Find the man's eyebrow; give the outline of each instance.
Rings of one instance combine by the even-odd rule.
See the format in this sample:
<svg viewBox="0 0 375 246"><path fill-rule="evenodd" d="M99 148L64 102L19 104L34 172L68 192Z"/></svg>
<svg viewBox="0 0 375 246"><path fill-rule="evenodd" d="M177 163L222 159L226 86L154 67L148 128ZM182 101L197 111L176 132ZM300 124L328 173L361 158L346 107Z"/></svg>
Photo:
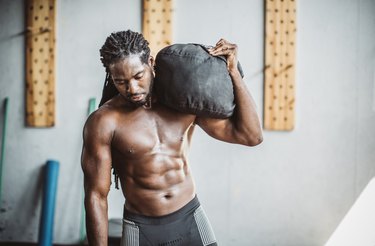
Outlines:
<svg viewBox="0 0 375 246"><path fill-rule="evenodd" d="M143 69L141 70L136 72L132 77L135 77L142 73L144 73L145 69ZM117 81L122 81L125 79L119 78L115 78L112 80Z"/></svg>
<svg viewBox="0 0 375 246"><path fill-rule="evenodd" d="M134 77L144 72L145 71L144 67L143 69L135 73L133 76Z"/></svg>

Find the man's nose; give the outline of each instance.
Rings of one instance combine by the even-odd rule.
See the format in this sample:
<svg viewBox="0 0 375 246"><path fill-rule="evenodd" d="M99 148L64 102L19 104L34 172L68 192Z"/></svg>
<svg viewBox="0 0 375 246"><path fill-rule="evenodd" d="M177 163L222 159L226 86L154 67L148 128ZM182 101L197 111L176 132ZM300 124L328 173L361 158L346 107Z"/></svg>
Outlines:
<svg viewBox="0 0 375 246"><path fill-rule="evenodd" d="M133 80L129 82L127 90L129 94L136 94L139 90L139 84L135 81Z"/></svg>

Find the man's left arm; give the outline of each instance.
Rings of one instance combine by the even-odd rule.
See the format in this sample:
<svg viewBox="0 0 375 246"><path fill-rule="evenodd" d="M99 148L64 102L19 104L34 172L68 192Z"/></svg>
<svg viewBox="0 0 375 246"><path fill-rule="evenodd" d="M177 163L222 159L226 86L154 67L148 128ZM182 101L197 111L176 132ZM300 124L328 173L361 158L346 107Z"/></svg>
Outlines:
<svg viewBox="0 0 375 246"><path fill-rule="evenodd" d="M215 56L222 55L226 56L227 60L227 66L233 85L235 101L236 105L234 113L230 118L224 119L202 118L197 118L196 123L206 132L211 136L219 140L231 143L235 143L250 146L254 146L260 144L263 139L261 126L255 103L240 74L237 67L238 61L237 56L238 50L237 45L230 43L223 39L221 39L214 48L210 50L211 55Z"/></svg>

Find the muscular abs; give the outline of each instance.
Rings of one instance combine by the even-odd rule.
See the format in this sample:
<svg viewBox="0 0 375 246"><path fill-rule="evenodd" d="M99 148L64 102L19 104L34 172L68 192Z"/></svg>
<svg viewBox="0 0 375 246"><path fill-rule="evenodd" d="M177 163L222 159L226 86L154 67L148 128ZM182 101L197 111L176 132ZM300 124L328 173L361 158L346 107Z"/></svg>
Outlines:
<svg viewBox="0 0 375 246"><path fill-rule="evenodd" d="M111 145L112 159L112 163L118 174L120 179L123 192L126 199L126 206L128 210L145 215L154 216L159 216L171 213L179 209L191 200L195 194L195 190L193 181L186 158L192 132L194 127L193 122L195 117L190 115L185 115L170 111L159 105L155 105L152 109L137 108L120 115Z"/></svg>

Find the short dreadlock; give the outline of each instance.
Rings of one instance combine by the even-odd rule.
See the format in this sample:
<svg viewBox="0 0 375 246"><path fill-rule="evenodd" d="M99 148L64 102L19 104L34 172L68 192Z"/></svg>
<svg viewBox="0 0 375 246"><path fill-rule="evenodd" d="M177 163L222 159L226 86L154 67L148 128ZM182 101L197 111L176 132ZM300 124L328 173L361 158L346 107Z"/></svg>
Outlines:
<svg viewBox="0 0 375 246"><path fill-rule="evenodd" d="M148 41L144 39L143 35L139 33L129 30L125 31L115 32L108 36L104 44L100 50L100 54L103 65L106 69L106 77L103 90L102 97L99 107L103 105L107 101L119 93L111 81L111 77L109 73L109 66L114 63L131 55L139 55L141 62L147 64L150 54L150 50Z"/></svg>

